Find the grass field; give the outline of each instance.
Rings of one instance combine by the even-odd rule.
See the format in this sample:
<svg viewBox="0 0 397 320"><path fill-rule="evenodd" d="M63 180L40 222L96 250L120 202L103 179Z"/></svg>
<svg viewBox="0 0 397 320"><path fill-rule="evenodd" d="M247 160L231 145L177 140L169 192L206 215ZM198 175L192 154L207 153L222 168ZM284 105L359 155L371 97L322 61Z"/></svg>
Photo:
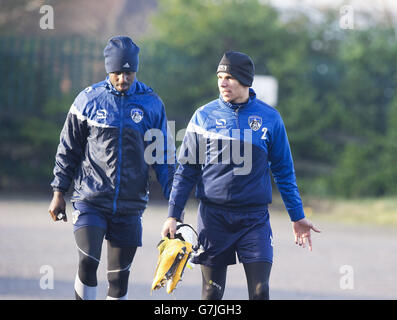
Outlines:
<svg viewBox="0 0 397 320"><path fill-rule="evenodd" d="M303 198L306 216L314 221L316 220L323 219L351 224L369 224L393 227L397 227L397 197L381 198L372 198L350 199L312 198L305 196ZM280 210L282 205L281 199L276 196L273 202L276 209Z"/></svg>
<svg viewBox="0 0 397 320"><path fill-rule="evenodd" d="M397 228L397 197L369 198L352 199L330 198L316 198L305 195L302 196L306 217L314 221L324 220L332 222L338 222L351 225L360 224L383 226ZM286 215L286 210L279 194L275 193L273 196L273 202L269 208L271 215ZM197 201L194 199L190 199L186 208L194 213L197 209Z"/></svg>

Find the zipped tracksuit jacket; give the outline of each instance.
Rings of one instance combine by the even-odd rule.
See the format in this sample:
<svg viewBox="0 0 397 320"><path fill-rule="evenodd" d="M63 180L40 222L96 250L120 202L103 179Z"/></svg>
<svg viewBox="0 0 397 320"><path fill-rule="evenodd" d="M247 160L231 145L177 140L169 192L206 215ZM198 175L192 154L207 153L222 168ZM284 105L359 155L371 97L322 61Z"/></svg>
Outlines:
<svg viewBox="0 0 397 320"><path fill-rule="evenodd" d="M121 93L115 89L108 78L103 81L86 88L76 98L69 111L60 136L60 142L56 154L54 172L55 177L51 184L54 191L66 192L74 181L74 190L71 202L81 201L111 214L133 214L142 213L146 207L149 193L148 188L149 166L144 155L145 149L154 139L149 129L161 130L164 148L162 157L163 161L154 162L153 167L166 199L168 200L175 170L175 148L167 138L167 120L164 106L160 98L154 93L152 89L136 79L127 92Z"/></svg>
<svg viewBox="0 0 397 320"><path fill-rule="evenodd" d="M301 199L297 185L291 152L284 124L280 115L276 109L257 99L254 90L250 88L248 102L238 106L225 102L221 97L197 109L190 121L178 157L179 166L175 174L169 202L169 209L168 216L180 219L190 192L196 183L196 197L206 204L235 212L264 212L272 200L271 171L291 220L296 221L305 218Z"/></svg>

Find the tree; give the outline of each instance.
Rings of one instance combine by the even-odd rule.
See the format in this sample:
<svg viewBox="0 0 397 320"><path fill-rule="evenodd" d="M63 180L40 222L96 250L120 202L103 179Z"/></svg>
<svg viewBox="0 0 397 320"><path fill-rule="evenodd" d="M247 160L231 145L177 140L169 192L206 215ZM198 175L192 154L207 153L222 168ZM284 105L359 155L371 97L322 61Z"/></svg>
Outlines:
<svg viewBox="0 0 397 320"><path fill-rule="evenodd" d="M244 52L250 55L255 62L257 74L271 74L285 77L304 71L304 66L296 68L304 44L299 40L303 35L291 25L289 30L280 20L276 10L255 0L238 1L234 0L212 1L173 0L159 2L158 12L153 21L154 27L150 37L146 38L145 43L146 52L142 56L142 71L144 79L155 87L166 102L167 111L172 119L183 121L185 125L195 109L203 103L218 97L215 71L223 53L228 50L235 50Z"/></svg>

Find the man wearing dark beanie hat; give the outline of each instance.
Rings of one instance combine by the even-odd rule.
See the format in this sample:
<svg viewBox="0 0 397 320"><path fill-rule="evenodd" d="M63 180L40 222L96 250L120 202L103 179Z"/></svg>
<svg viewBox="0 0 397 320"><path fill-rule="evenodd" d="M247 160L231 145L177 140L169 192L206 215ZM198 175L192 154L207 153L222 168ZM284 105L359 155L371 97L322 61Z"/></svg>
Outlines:
<svg viewBox="0 0 397 320"><path fill-rule="evenodd" d="M251 87L254 77L255 71L254 64L251 58L247 55L243 53L234 51L227 51L223 56L218 66L217 73L221 72L230 74L240 82L244 86Z"/></svg>
<svg viewBox="0 0 397 320"><path fill-rule="evenodd" d="M117 36L110 39L104 50L105 64L105 68L107 73L119 71L125 71L136 72L138 71L139 57L139 53L140 49L129 37L121 36Z"/></svg>
<svg viewBox="0 0 397 320"><path fill-rule="evenodd" d="M61 133L60 141L55 159L54 178L51 184L54 194L48 211L54 221L67 220L64 195L74 181L74 191L71 199L74 210L72 214L74 235L79 255L79 263L74 286L76 299L96 299L97 278L96 273L100 260L103 238L107 239L108 261L107 270L108 285L107 299L127 299L129 271L138 246L142 246L142 223L141 218L148 202L149 168L151 164L163 191L165 198L169 198L175 167L175 148L172 141L167 138L167 119L163 103L150 87L136 79L139 63L139 48L128 36L116 36L109 40L104 50L105 68L108 75L105 80L90 86L81 92L73 102ZM145 153L146 147L155 141L162 144L162 154L153 159Z"/></svg>
<svg viewBox="0 0 397 320"><path fill-rule="evenodd" d="M272 184L270 178L270 170L280 192L291 221L296 244L312 250L311 231L320 232L305 216L296 180L291 152L284 124L279 111L256 98L256 93L251 87L254 76L254 63L248 55L234 51L228 51L222 56L216 72L220 97L197 109L190 121L179 154L179 166L175 174L169 204L168 219L163 223L162 235L175 234L176 222L180 218L192 188L197 184L196 195L200 200L198 212L198 238L203 250L200 254L194 256L192 263L201 264L202 278L202 300L215 300L222 299L226 282L227 266L236 263L236 255L244 267L247 281L249 299L269 299L269 280L273 259L273 237L270 223L268 206L272 200ZM193 155L199 155L196 160Z"/></svg>
<svg viewBox="0 0 397 320"><path fill-rule="evenodd" d="M117 36L110 39L104 50L105 66L106 71L109 75L109 79L111 83L115 88L117 90L121 92L128 90L134 81L135 75L138 70L139 60L139 56L138 56L140 49L129 37L121 36Z"/></svg>

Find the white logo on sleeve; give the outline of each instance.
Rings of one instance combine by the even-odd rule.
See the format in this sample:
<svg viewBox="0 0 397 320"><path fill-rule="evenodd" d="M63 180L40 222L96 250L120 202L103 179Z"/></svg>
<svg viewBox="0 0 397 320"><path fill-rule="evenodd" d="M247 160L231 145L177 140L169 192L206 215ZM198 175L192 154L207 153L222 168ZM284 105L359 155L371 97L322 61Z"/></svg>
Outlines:
<svg viewBox="0 0 397 320"><path fill-rule="evenodd" d="M226 128L226 120L224 119L216 119L216 128Z"/></svg>
<svg viewBox="0 0 397 320"><path fill-rule="evenodd" d="M102 110L97 110L96 113L97 119L106 119L107 117L107 111L104 109L100 109Z"/></svg>

